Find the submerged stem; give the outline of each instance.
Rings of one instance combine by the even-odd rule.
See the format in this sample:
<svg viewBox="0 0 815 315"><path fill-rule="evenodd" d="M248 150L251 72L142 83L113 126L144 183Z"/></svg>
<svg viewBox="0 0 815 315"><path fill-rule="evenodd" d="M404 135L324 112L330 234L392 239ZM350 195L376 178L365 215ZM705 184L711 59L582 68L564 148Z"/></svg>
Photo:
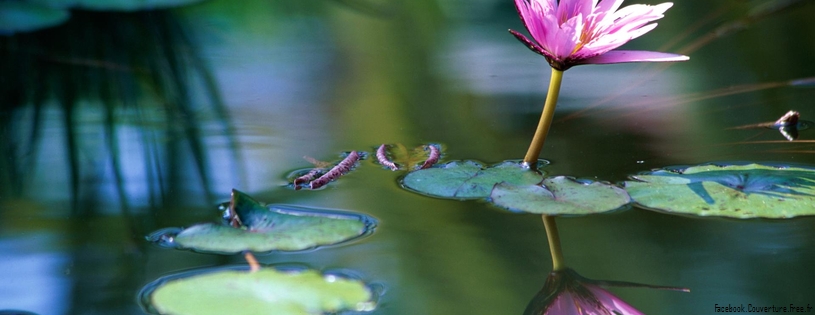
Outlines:
<svg viewBox="0 0 815 315"><path fill-rule="evenodd" d="M563 71L552 68L552 72L548 91L543 110L534 136L524 159L524 163L528 165L532 168L536 168L538 159L552 122L560 90L563 75Z"/></svg>
<svg viewBox="0 0 815 315"><path fill-rule="evenodd" d="M553 271L561 271L567 269L563 256L561 248L560 240L555 220L555 217L552 216L542 215L542 219L545 227L550 250L553 262Z"/></svg>
<svg viewBox="0 0 815 315"><path fill-rule="evenodd" d="M260 270L260 265L254 255L249 251L244 251L244 256L248 263L250 267L250 272L255 272Z"/></svg>

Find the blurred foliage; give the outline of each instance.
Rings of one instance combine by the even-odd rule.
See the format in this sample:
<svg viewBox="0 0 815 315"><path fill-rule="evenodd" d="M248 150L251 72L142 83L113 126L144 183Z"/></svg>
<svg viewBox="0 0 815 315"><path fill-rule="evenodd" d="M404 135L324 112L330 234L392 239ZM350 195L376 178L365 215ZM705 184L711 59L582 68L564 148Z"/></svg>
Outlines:
<svg viewBox="0 0 815 315"><path fill-rule="evenodd" d="M230 139L230 121L213 77L183 22L171 11L101 12L74 11L71 19L62 26L31 33L24 33L0 38L0 125L0 146L7 154L0 161L0 195L19 195L25 192L37 166L40 154L53 155L57 149L50 141L42 142L46 128L62 128L64 151L74 211L82 211L76 202L83 196L99 195L90 178L98 177L113 182L122 207L127 208L126 180L123 163L136 157L147 190L151 205L156 206L162 203L170 187L177 189L185 186L200 187L209 196L208 154L205 144L206 128L219 128L219 133ZM182 181L189 162L200 183ZM120 142L134 137L138 145L127 143ZM60 120L49 119L55 111ZM185 159L184 151L192 155L192 159ZM122 130L135 130L135 136Z"/></svg>

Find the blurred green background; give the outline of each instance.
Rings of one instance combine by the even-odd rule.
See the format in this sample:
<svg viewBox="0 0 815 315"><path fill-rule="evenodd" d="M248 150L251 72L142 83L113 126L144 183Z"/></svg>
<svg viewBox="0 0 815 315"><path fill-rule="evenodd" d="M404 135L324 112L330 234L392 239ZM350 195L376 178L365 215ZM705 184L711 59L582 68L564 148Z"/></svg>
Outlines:
<svg viewBox="0 0 815 315"><path fill-rule="evenodd" d="M60 8L51 26L27 31L3 29L0 44L0 233L0 308L29 310L41 314L143 314L136 295L143 286L161 276L185 270L243 263L243 258L175 251L148 244L143 237L156 229L218 219L215 203L227 200L232 187L248 193L260 201L365 212L380 220L375 234L353 243L300 253L275 253L257 257L264 264L299 263L323 270L348 270L385 289L374 314L521 314L552 268L540 216L507 213L480 202L430 199L399 188L398 173L382 170L369 159L353 172L321 191L295 191L285 187L288 173L311 166L302 156L331 161L350 149L372 152L381 143L402 143L410 147L430 142L444 144L444 159L474 159L489 163L522 158L537 123L549 78L547 62L516 41L506 29L524 30L510 0L251 0L239 2L212 0L113 8L80 1L48 5ZM805 129L793 143L770 129L727 129L741 125L773 121L791 109L814 121L814 84L796 80L815 77L815 1L689 0L674 4L656 30L626 45L626 49L656 50L688 54L692 60L675 64L580 66L566 72L555 122L543 152L549 174L619 182L640 171L669 166L733 160L815 165L815 132ZM713 314L714 304L815 305L815 219L769 220L698 219L635 209L614 214L558 219L566 262L584 277L690 287L691 293L615 288L611 290L647 314Z"/></svg>

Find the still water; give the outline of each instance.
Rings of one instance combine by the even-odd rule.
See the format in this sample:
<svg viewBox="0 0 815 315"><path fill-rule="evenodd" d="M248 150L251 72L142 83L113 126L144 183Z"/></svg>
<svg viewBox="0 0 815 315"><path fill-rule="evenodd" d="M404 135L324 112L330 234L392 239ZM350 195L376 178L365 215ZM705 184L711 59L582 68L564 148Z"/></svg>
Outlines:
<svg viewBox="0 0 815 315"><path fill-rule="evenodd" d="M304 252L260 255L263 264L304 264L320 270L348 270L385 289L373 314L521 314L552 268L544 230L538 215L510 214L481 202L432 199L406 191L398 186L399 172L383 171L369 159L349 175L319 191L294 191L286 186L289 172L312 166L303 156L335 162L345 150L373 151L381 143L401 143L411 147L430 142L443 144L445 160L474 159L489 163L522 158L538 120L550 72L545 60L519 44L506 29L523 29L510 0L405 0L230 1L213 0L174 9L126 12L75 10L66 24L34 32L0 37L2 44L2 147L6 156L0 166L0 309L28 310L40 314L144 314L136 299L142 286L164 275L192 269L243 264L243 258L171 250L146 243L144 236L157 229L217 220L216 204L228 199L233 187L265 202L363 212L378 219L375 234L351 243ZM717 1L689 0L676 3L654 31L628 44L626 48L687 53L691 61L668 65L579 66L566 72L555 122L541 156L549 161L548 174L619 182L638 172L666 166L725 161L775 162L815 165L815 131L806 130L792 143L769 129L727 129L741 125L773 121L791 109L800 111L802 119L815 120L815 86L788 82L815 76L815 1ZM566 262L585 277L688 287L692 293L631 289L611 290L647 314L710 314L716 305L815 305L815 219L740 220L682 217L635 208L610 214L558 219Z"/></svg>

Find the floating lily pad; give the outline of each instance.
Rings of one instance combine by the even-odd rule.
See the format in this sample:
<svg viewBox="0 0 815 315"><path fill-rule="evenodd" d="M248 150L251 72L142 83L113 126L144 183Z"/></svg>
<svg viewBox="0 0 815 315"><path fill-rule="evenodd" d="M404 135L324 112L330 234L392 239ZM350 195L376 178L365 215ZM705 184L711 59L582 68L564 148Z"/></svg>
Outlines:
<svg viewBox="0 0 815 315"><path fill-rule="evenodd" d="M0 35L11 34L18 32L27 32L58 25L68 20L70 15L67 9L54 8L36 3L25 1L0 1Z"/></svg>
<svg viewBox="0 0 815 315"><path fill-rule="evenodd" d="M147 286L142 295L149 308L159 314L188 315L219 315L228 314L251 315L257 314L296 315L308 315L348 311L369 311L375 308L374 295L368 287L360 281L334 275L324 275L312 270L283 272L268 267L255 272L228 270L188 276L171 276L157 281Z"/></svg>
<svg viewBox="0 0 815 315"><path fill-rule="evenodd" d="M725 166L711 165L695 166L677 170L658 170L640 175L632 176L633 181L625 181L625 188L636 202L645 207L664 211L703 216L718 216L738 218L787 218L806 215L815 215L815 169L795 167L781 167L753 164L746 165L729 165Z"/></svg>
<svg viewBox="0 0 815 315"><path fill-rule="evenodd" d="M237 215L239 226L235 227L233 214L225 216L229 224L205 223L191 226L185 229L172 228L159 230L150 235L148 239L166 246L206 252L227 253L235 253L247 250L265 252L276 250L285 251L295 251L344 242L372 232L376 221L369 216L345 212L311 209L282 205L262 205L241 192L233 191L233 200L227 212L231 211Z"/></svg>
<svg viewBox="0 0 815 315"><path fill-rule="evenodd" d="M481 164L473 161L454 161L435 167L411 172L402 179L403 186L416 192L436 197L456 199L475 199L488 197L494 186L499 183L504 182L517 185L530 185L539 183L543 175L538 171L534 171L522 166L519 162L508 161L489 167L485 167Z"/></svg>
<svg viewBox="0 0 815 315"><path fill-rule="evenodd" d="M617 209L629 203L630 199L627 193L622 189L616 186L599 182L580 182L564 176L545 178L540 185L515 185L504 183L496 185L490 196L493 203L499 206L513 211L552 215L580 215L607 212Z"/></svg>

